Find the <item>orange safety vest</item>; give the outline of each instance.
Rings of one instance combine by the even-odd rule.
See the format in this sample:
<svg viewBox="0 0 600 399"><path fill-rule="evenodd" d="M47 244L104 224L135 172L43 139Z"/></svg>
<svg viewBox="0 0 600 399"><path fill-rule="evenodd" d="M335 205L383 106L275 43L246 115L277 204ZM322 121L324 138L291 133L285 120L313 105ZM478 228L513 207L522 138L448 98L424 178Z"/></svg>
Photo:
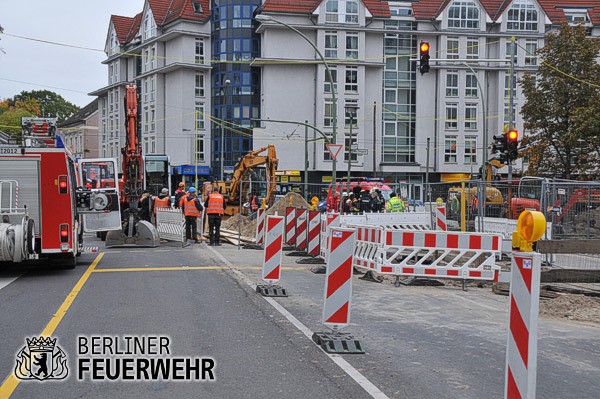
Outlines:
<svg viewBox="0 0 600 399"><path fill-rule="evenodd" d="M257 211L259 207L259 206L257 202L257 196L253 196L251 203L251 207L252 211Z"/></svg>
<svg viewBox="0 0 600 399"><path fill-rule="evenodd" d="M224 200L223 196L219 193L213 193L209 195L208 205L206 213L209 214L218 214L223 215L224 213Z"/></svg>
<svg viewBox="0 0 600 399"><path fill-rule="evenodd" d="M195 202L197 198L198 197L195 197L190 200L188 195L187 197L183 197L184 211L184 216L193 216L197 217L201 215L200 211L197 208Z"/></svg>
<svg viewBox="0 0 600 399"><path fill-rule="evenodd" d="M166 196L163 198L156 197L154 201L154 215L156 215L156 212L157 208L163 208L168 207L169 198L170 197Z"/></svg>

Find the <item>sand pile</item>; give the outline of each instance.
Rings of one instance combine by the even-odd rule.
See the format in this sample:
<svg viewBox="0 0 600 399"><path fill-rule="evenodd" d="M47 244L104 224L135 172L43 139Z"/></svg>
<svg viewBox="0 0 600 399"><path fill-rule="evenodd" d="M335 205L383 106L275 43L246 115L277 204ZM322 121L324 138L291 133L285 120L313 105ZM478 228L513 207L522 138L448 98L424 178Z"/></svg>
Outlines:
<svg viewBox="0 0 600 399"><path fill-rule="evenodd" d="M566 318L570 320L576 320L589 322L600 323L600 299L582 295L572 294L562 294L554 299L545 300L540 302L540 315L553 318Z"/></svg>
<svg viewBox="0 0 600 399"><path fill-rule="evenodd" d="M303 209L308 209L309 205L307 201L302 198L298 193L287 193L284 197L277 200L273 206L267 210L267 215L272 215L276 213L281 216L285 216L285 209L290 206ZM256 237L256 219L250 221L248 216L235 215L222 223L221 228L229 230L238 231L241 223L241 235L247 237Z"/></svg>

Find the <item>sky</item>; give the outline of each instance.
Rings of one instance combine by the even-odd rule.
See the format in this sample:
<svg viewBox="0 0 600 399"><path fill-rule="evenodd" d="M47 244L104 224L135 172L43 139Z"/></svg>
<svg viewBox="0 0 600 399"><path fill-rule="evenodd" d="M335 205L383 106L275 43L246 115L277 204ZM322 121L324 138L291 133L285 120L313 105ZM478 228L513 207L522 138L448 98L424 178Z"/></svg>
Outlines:
<svg viewBox="0 0 600 399"><path fill-rule="evenodd" d="M143 9L144 0L11 0L0 0L0 25L4 30L4 34L0 34L0 99L11 98L22 91L41 90L49 90L59 94L68 101L82 108L96 98L86 94L108 85L108 73L107 66L100 63L107 58L104 50L111 14L132 17ZM59 45L40 42L39 40L61 44ZM15 37L9 35L23 36L32 40ZM68 47L68 46L83 47L87 49Z"/></svg>

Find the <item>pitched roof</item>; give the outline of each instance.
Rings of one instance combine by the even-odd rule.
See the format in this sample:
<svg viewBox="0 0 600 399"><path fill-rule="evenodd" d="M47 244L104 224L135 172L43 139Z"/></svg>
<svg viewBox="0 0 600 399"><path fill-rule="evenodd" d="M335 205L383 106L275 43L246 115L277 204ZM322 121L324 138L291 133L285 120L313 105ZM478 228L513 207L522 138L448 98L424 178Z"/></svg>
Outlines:
<svg viewBox="0 0 600 399"><path fill-rule="evenodd" d="M88 117L92 114L98 110L98 97L91 102L82 108L74 114L68 119L58 125L58 128L66 127L78 124L82 122L85 122Z"/></svg>
<svg viewBox="0 0 600 399"><path fill-rule="evenodd" d="M262 10L266 11L296 13L311 13L325 0L265 0L262 6ZM372 15L376 17L389 17L390 14L388 2L383 0L361 0Z"/></svg>
<svg viewBox="0 0 600 399"><path fill-rule="evenodd" d="M600 24L600 2L597 0L536 0L551 21L554 23L558 23L566 21L564 14L563 8L576 7L589 7L588 12L591 20L594 25ZM420 0L412 4L414 14L417 19L433 19L440 15L452 0ZM492 20L497 20L508 7L512 4L513 0L478 0Z"/></svg>
<svg viewBox="0 0 600 399"><path fill-rule="evenodd" d="M119 43L123 44L127 42L127 38L133 23L134 19L129 17L115 15L111 15L111 21L113 24Z"/></svg>
<svg viewBox="0 0 600 399"><path fill-rule="evenodd" d="M155 21L158 26L164 25L178 19L183 19L201 21L206 21L210 16L210 0L147 0L154 17ZM202 9L202 13L195 13L193 6L194 1L200 3Z"/></svg>

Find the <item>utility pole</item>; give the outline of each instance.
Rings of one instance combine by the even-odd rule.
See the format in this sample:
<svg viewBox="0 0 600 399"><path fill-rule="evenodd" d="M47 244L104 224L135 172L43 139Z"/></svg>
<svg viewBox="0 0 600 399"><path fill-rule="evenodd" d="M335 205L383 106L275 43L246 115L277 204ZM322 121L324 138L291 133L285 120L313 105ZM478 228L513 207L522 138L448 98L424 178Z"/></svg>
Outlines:
<svg viewBox="0 0 600 399"><path fill-rule="evenodd" d="M308 150L308 120L305 120L304 131L305 129L305 134L304 153L305 157L304 168L304 199L305 197L308 201L308 169L309 165Z"/></svg>
<svg viewBox="0 0 600 399"><path fill-rule="evenodd" d="M509 93L509 131L514 128L514 117L515 117L513 109L514 109L514 88L516 84L515 79L515 62L516 44L516 40L514 36L511 39L511 56L510 60ZM511 205L512 199L512 160L508 156L508 196L507 200L508 208L507 213L509 218L512 218L512 209Z"/></svg>

